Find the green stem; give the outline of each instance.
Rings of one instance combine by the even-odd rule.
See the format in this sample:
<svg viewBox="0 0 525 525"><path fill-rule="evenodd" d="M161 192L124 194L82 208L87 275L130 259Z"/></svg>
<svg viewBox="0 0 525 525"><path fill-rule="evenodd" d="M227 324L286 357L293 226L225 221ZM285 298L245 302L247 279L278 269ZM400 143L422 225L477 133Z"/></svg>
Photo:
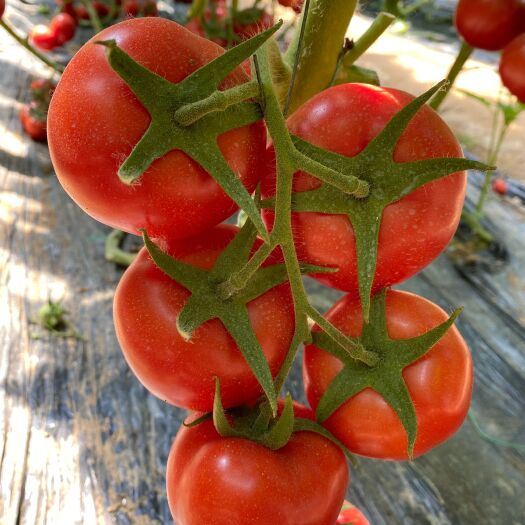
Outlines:
<svg viewBox="0 0 525 525"><path fill-rule="evenodd" d="M199 101L181 107L175 113L175 121L180 125L185 126L189 126L208 114L217 111L224 111L231 106L248 99L257 97L259 93L259 88L257 82L253 81L235 87L225 91L216 91L209 96Z"/></svg>
<svg viewBox="0 0 525 525"><path fill-rule="evenodd" d="M297 151L295 154L295 164L297 168L310 173L320 180L338 188L345 193L353 196L357 198L364 198L368 196L369 192L369 183L354 176L343 175Z"/></svg>
<svg viewBox="0 0 525 525"><path fill-rule="evenodd" d="M403 9L404 16L407 17L411 14L425 5L430 3L433 0L415 0L414 3L408 6Z"/></svg>
<svg viewBox="0 0 525 525"><path fill-rule="evenodd" d="M29 43L27 38L20 37L3 19L0 19L0 26L4 28L14 39L37 58L49 67L55 70L56 72L61 73L64 71L64 67L58 64L51 60L41 53L30 44Z"/></svg>
<svg viewBox="0 0 525 525"><path fill-rule="evenodd" d="M483 208L488 197L490 185L493 173L488 171L485 175L484 185L483 184L478 202L476 206L476 212L479 218L481 218ZM489 157L488 162L491 166L495 165L505 137L507 132L509 128L508 124L504 122L501 129L496 143L494 149Z"/></svg>
<svg viewBox="0 0 525 525"><path fill-rule="evenodd" d="M133 262L137 255L125 251L120 246L128 234L122 231L114 229L106 238L105 243L105 258L110 262L124 266L128 266Z"/></svg>
<svg viewBox="0 0 525 525"><path fill-rule="evenodd" d="M89 16L91 25L95 33L99 33L103 28L103 26L96 10L93 6L92 2L89 0L80 0L85 7Z"/></svg>
<svg viewBox="0 0 525 525"><path fill-rule="evenodd" d="M491 233L482 226L480 222L480 218L477 212L476 213L470 212L464 209L461 214L461 218L465 224L469 227L473 234L479 239L488 244L491 244L493 241L493 237Z"/></svg>
<svg viewBox="0 0 525 525"><path fill-rule="evenodd" d="M289 107L291 114L301 105L316 94L324 90L330 82L337 64L337 60L351 19L356 8L357 0L311 0L310 9L310 15L306 21L302 46L302 51L298 65L296 78L291 95ZM292 64L301 39L301 32L297 30L286 54L285 59L288 64Z"/></svg>
<svg viewBox="0 0 525 525"><path fill-rule="evenodd" d="M367 30L357 41L351 49L346 54L344 58L345 65L350 65L356 62L358 58L362 56L378 39L395 20L395 16L389 13L381 12Z"/></svg>
<svg viewBox="0 0 525 525"><path fill-rule="evenodd" d="M448 89L439 91L432 99L429 104L436 112L445 99L454 84L457 77L474 50L470 45L465 42L463 42L455 61L452 66L447 76L449 83Z"/></svg>

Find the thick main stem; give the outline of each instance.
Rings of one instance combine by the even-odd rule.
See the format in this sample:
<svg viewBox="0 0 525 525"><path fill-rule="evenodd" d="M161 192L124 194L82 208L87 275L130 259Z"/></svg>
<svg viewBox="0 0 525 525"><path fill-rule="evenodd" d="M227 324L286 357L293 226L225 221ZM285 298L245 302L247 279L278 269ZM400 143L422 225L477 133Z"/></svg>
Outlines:
<svg viewBox="0 0 525 525"><path fill-rule="evenodd" d="M447 76L449 84L448 88L445 90L440 90L432 99L429 104L436 112L445 99L454 84L457 77L462 70L464 65L470 57L474 49L470 45L463 41L459 52Z"/></svg>
<svg viewBox="0 0 525 525"><path fill-rule="evenodd" d="M343 45L348 26L356 8L357 0L311 0L308 18L306 22L302 46L302 51L298 65L295 83L291 94L290 107L290 114L311 97L325 89L330 82L336 69L339 53ZM293 56L298 47L301 32L297 29L286 56L288 64L293 63Z"/></svg>
<svg viewBox="0 0 525 525"><path fill-rule="evenodd" d="M64 67L56 63L48 58L37 50L28 42L27 38L24 38L18 35L4 20L0 19L0 26L4 28L14 39L37 58L49 67L55 70L56 72L61 73L64 71Z"/></svg>

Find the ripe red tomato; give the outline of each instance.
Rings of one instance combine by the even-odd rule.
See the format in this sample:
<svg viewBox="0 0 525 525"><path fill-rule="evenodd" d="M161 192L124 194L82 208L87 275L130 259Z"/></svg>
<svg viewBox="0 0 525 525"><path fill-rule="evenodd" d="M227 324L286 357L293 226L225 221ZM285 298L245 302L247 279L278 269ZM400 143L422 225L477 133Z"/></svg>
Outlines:
<svg viewBox="0 0 525 525"><path fill-rule="evenodd" d="M264 31L272 26L274 22L273 17L271 14L265 11L261 11L260 17L258 21L247 24L235 23L233 29L235 33L241 40L245 40L250 38L254 36L259 33Z"/></svg>
<svg viewBox="0 0 525 525"><path fill-rule="evenodd" d="M124 3L123 8L125 14L129 17L135 17L139 14L140 8L138 2L135 0L129 0Z"/></svg>
<svg viewBox="0 0 525 525"><path fill-rule="evenodd" d="M66 13L60 13L51 19L50 26L51 31L54 33L56 41L58 45L62 45L73 38L75 34L76 28L76 22L74 18L70 15Z"/></svg>
<svg viewBox="0 0 525 525"><path fill-rule="evenodd" d="M499 69L500 75L503 83L509 90L513 94L517 97L520 102L525 103L525 34L522 34L513 40L504 50L502 54Z"/></svg>
<svg viewBox="0 0 525 525"><path fill-rule="evenodd" d="M190 342L186 342L177 331L176 320L190 293L156 267L144 248L121 279L116 292L114 306L114 318L117 336L126 359L139 380L155 395L175 405L204 412L212 410L216 375L220 380L224 407L230 407L253 401L261 395L262 390L232 338L218 319L207 322L196 330ZM248 304L250 320L255 334L262 348L274 377L278 371L290 345L294 329L294 316L289 284L273 288ZM199 236L181 241L167 243L168 252L180 260L205 269L211 268L218 256L239 230L235 226L220 225Z"/></svg>
<svg viewBox="0 0 525 525"><path fill-rule="evenodd" d="M123 81L109 66L102 46L94 44L92 39L76 54L68 65L54 95L49 114L49 139L51 155L59 180L75 202L94 218L114 227L136 234L138 229L146 228L151 237L185 238L205 230L227 218L237 209L235 204L200 166L181 151L174 150L152 164L136 184L129 186L122 183L117 174L118 168L147 129L151 117ZM115 39L122 48L143 65L172 82L179 82L196 69L223 53L220 47L194 35L174 22L158 18L128 19L95 35L94 40ZM267 140L262 122L223 133L217 142L229 164L250 192L254 190L264 167L259 165ZM247 81L246 73L240 68L223 84L228 87Z"/></svg>
<svg viewBox="0 0 525 525"><path fill-rule="evenodd" d="M335 445L320 435L306 431L294 433L288 443L279 450L274 451L246 439L220 437L210 420L191 428L181 428L172 446L167 465L167 490L169 506L175 521L180 525L245 525L333 525L341 507L348 482L348 470L343 452Z"/></svg>
<svg viewBox="0 0 525 525"><path fill-rule="evenodd" d="M55 33L50 27L43 24L36 24L31 30L29 34L29 38L34 45L40 49L48 51L53 49L59 45L57 41Z"/></svg>
<svg viewBox="0 0 525 525"><path fill-rule="evenodd" d="M466 173L460 172L425 185L385 209L381 224L376 272L373 290L377 290L402 281L417 273L439 255L453 236L460 218L466 187ZM395 114L413 99L412 95L393 89L361 84L345 84L328 89L309 100L288 119L288 127L292 133L316 145L349 157L357 155L384 127ZM293 213L293 227L299 259L310 264L338 268L338 272L315 275L317 280L338 289L355 293L358 289L355 241L352 226L347 216L307 212ZM437 113L425 105L412 120L399 141L394 154L394 161L403 162L439 157L463 157L461 147L451 131ZM314 189L320 186L320 181L300 171L294 178L294 191L299 192ZM275 190L275 173L274 162L271 153L268 169L261 186L263 197L272 196ZM273 211L264 211L264 217L269 227L273 224Z"/></svg>
<svg viewBox="0 0 525 525"><path fill-rule="evenodd" d="M304 0L278 0L280 5L291 8L298 13L300 13L304 2Z"/></svg>
<svg viewBox="0 0 525 525"><path fill-rule="evenodd" d="M458 430L466 415L470 404L472 385L472 363L470 353L457 328L453 326L429 352L416 362L404 369L403 376L414 403L418 425L414 451L414 457L420 456L445 440ZM405 431L398 417L390 406L377 392L367 388L348 400L323 423L350 451L373 458L402 460L407 458L407 439ZM387 294L386 302L387 328L391 339L406 339L418 336L446 321L448 315L435 304L419 296L406 292L390 290ZM305 350L303 368L305 389L310 405L316 409L322 396L343 365L338 359L313 345L308 345ZM360 303L348 294L337 302L325 316L344 333L351 336L359 336L363 324Z"/></svg>
<svg viewBox="0 0 525 525"><path fill-rule="evenodd" d="M338 518L335 525L370 525L369 521L368 521L364 515L359 509L349 502L345 501L342 508Z"/></svg>
<svg viewBox="0 0 525 525"><path fill-rule="evenodd" d="M520 11L519 0L459 0L455 15L455 24L459 34L471 47L494 51L502 49L520 32Z"/></svg>
<svg viewBox="0 0 525 525"><path fill-rule="evenodd" d="M25 104L21 109L19 113L19 118L25 132L34 140L40 142L44 142L47 140L46 125L46 120L45 115L40 114L38 107L34 102L29 104Z"/></svg>

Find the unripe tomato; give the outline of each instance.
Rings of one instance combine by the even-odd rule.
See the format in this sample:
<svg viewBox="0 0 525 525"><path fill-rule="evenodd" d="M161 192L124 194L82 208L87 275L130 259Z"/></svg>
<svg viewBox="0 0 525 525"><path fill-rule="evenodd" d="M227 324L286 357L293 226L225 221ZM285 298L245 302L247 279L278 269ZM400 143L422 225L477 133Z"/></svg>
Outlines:
<svg viewBox="0 0 525 525"><path fill-rule="evenodd" d="M29 36L30 39L33 44L40 49L48 51L53 49L59 45L54 31L50 27L43 24L36 24L31 30Z"/></svg>
<svg viewBox="0 0 525 525"><path fill-rule="evenodd" d="M500 75L503 83L509 90L513 94L517 97L520 102L525 103L525 34L522 34L513 40L504 50L501 57L499 69Z"/></svg>
<svg viewBox="0 0 525 525"><path fill-rule="evenodd" d="M460 35L471 47L494 51L502 49L520 32L520 9L519 0L459 0L455 15L455 24Z"/></svg>
<svg viewBox="0 0 525 525"><path fill-rule="evenodd" d="M58 45L62 45L73 38L75 34L76 28L76 22L74 18L70 15L66 13L60 13L51 19L50 25L50 29L54 32L56 41L57 41Z"/></svg>

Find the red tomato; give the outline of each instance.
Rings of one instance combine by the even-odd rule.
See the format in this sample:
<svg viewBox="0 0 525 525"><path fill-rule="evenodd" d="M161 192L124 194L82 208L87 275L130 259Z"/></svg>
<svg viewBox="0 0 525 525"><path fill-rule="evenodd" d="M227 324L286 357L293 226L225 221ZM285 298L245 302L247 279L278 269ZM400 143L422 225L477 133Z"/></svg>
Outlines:
<svg viewBox="0 0 525 525"><path fill-rule="evenodd" d="M88 20L90 19L89 14L86 8L83 4L81 4L75 8L76 14L76 18L79 19L84 20Z"/></svg>
<svg viewBox="0 0 525 525"><path fill-rule="evenodd" d="M288 443L279 450L274 451L246 439L220 437L213 425L212 421L208 420L192 428L183 427L179 432L170 451L167 467L167 490L169 506L175 521L180 525L333 525L339 513L348 482L348 470L343 452L335 445L320 435L306 431L294 433Z"/></svg>
<svg viewBox="0 0 525 525"><path fill-rule="evenodd" d="M471 47L494 51L499 50L506 46L520 31L519 10L520 12L519 0L459 0L455 15L455 24L459 34Z"/></svg>
<svg viewBox="0 0 525 525"><path fill-rule="evenodd" d="M49 139L51 155L59 180L70 195L89 215L113 227L136 234L138 229L146 228L151 237L187 237L205 230L227 218L237 209L235 204L200 166L181 151L175 150L154 162L137 183L131 186L123 184L118 177L117 169L147 129L150 121L149 115L124 82L109 66L102 46L94 44L92 39L70 61L55 92L49 114ZM94 40L115 39L121 47L142 64L172 82L179 82L196 69L223 53L219 46L196 36L177 24L166 19L142 18L128 20L106 29L95 36ZM254 190L263 170L259 159L264 155L266 137L263 123L257 123L227 132L219 137L218 144L229 164L250 192ZM231 87L248 79L240 67L225 83L223 87Z"/></svg>
<svg viewBox="0 0 525 525"><path fill-rule="evenodd" d="M48 51L53 49L59 45L56 38L55 32L49 27L43 24L38 24L32 27L30 32L29 37L33 44L40 49Z"/></svg>
<svg viewBox="0 0 525 525"><path fill-rule="evenodd" d="M76 22L74 18L70 15L66 13L60 13L51 19L50 26L51 31L54 32L55 38L58 45L62 45L73 38L75 34L76 28Z"/></svg>
<svg viewBox="0 0 525 525"><path fill-rule="evenodd" d="M3 15L5 10L5 0L0 0L0 17L1 19Z"/></svg>
<svg viewBox="0 0 525 525"><path fill-rule="evenodd" d="M406 279L417 273L439 255L453 236L460 218L466 187L466 173L460 172L425 185L385 209L381 224L374 290L378 290ZM308 101L288 119L288 127L292 133L320 147L351 157L357 155L384 127L395 114L413 99L412 95L393 89L361 84L345 84L328 89ZM358 290L355 240L352 226L347 216L307 212L293 214L293 226L299 260L312 264L337 268L338 272L315 275L316 279L337 289L354 292ZM437 157L463 157L462 150L457 140L442 119L429 106L424 106L413 119L399 141L394 154L394 161L405 162ZM307 191L321 186L319 180L300 172L294 177L294 191ZM275 173L274 162L270 154L271 161L261 187L264 198L273 195L275 188ZM273 212L265 211L264 216L269 228L273 223Z"/></svg>
<svg viewBox="0 0 525 525"><path fill-rule="evenodd" d="M366 518L362 512L356 507L349 502L345 501L342 508L336 523L336 525L370 525L369 521Z"/></svg>
<svg viewBox="0 0 525 525"><path fill-rule="evenodd" d="M98 16L102 18L106 17L109 13L109 7L105 4L96 0L92 2L92 4L96 11Z"/></svg>
<svg viewBox="0 0 525 525"><path fill-rule="evenodd" d="M525 34L522 34L513 40L504 50L501 57L499 71L503 83L509 90L513 94L517 97L520 102L525 103Z"/></svg>
<svg viewBox="0 0 525 525"><path fill-rule="evenodd" d="M503 179L495 179L492 184L492 187L493 191L501 195L505 195L508 191L508 186L507 182Z"/></svg>
<svg viewBox="0 0 525 525"><path fill-rule="evenodd" d="M418 425L417 437L415 442L414 457L420 456L445 440L458 430L466 415L470 404L472 388L472 363L470 353L457 328L453 326L429 352L403 371L403 376L414 403ZM373 458L402 460L407 458L407 439L405 431L398 417L390 406L378 393L369 388L360 392L346 402L323 423L350 451ZM440 307L425 299L411 293L389 290L386 301L387 329L391 339L404 339L416 337L444 322L448 316ZM338 359L313 345L308 345L305 350L303 368L305 390L310 404L315 410L322 396L343 365ZM337 302L325 316L344 333L351 336L359 336L363 325L360 303L348 295Z"/></svg>
<svg viewBox="0 0 525 525"><path fill-rule="evenodd" d="M63 13L69 14L75 21L76 24L78 17L73 1L65 1L59 0L55 2L57 3L57 4L60 8L60 12Z"/></svg>
<svg viewBox="0 0 525 525"><path fill-rule="evenodd" d="M278 0L280 5L291 8L298 13L300 13L304 2L304 0Z"/></svg>
<svg viewBox="0 0 525 525"><path fill-rule="evenodd" d="M262 390L230 335L218 319L207 322L196 330L190 342L186 342L177 331L176 320L190 293L156 267L144 248L124 275L117 288L114 305L114 317L117 336L127 362L139 379L153 394L177 406L206 412L212 410L216 375L220 380L224 406L229 407L251 402L261 395ZM294 329L293 307L288 284L270 290L248 304L248 309L253 329L267 359L273 376L278 372L290 345ZM170 254L183 261L205 269L211 268L218 256L239 230L234 226L220 225L200 236L178 242L168 242L167 249Z"/></svg>
<svg viewBox="0 0 525 525"><path fill-rule="evenodd" d="M158 16L158 9L156 0L150 0L152 1L148 1L144 2L143 7L143 12L144 16L149 17L154 17Z"/></svg>
<svg viewBox="0 0 525 525"><path fill-rule="evenodd" d="M262 11L259 20L255 22L249 24L245 24L235 23L233 29L236 35L242 39L240 40L246 40L271 27L274 23L273 16L269 13L265 11Z"/></svg>
<svg viewBox="0 0 525 525"><path fill-rule="evenodd" d="M129 17L136 17L140 11L140 7L137 1L135 0L129 0L124 3L123 8L125 14Z"/></svg>
<svg viewBox="0 0 525 525"><path fill-rule="evenodd" d="M19 113L19 118L25 132L34 140L40 142L44 142L47 140L46 125L46 121L45 116L39 114L37 105L34 102L29 104L25 104L21 109Z"/></svg>

